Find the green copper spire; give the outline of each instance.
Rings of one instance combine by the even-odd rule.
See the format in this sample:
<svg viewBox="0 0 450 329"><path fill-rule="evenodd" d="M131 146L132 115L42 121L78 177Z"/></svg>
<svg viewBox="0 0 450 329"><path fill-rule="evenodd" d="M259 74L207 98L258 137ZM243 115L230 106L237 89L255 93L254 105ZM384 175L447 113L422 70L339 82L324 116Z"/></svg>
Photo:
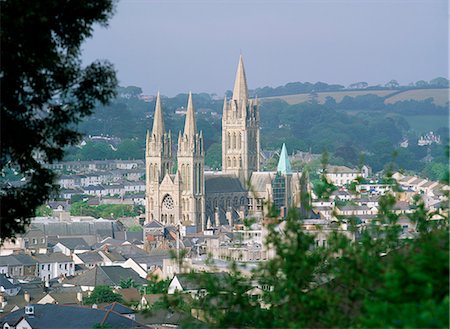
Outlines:
<svg viewBox="0 0 450 329"><path fill-rule="evenodd" d="M285 145L283 142L283 144L279 160L277 168L277 172L281 173L282 174L291 174L292 172L291 165L288 156L287 150Z"/></svg>

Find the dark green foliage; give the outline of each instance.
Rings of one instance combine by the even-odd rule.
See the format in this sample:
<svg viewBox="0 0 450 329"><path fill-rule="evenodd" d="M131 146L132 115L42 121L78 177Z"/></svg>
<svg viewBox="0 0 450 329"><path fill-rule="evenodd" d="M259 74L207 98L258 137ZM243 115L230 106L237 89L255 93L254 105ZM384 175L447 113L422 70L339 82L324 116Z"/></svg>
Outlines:
<svg viewBox="0 0 450 329"><path fill-rule="evenodd" d="M88 297L83 300L84 304L89 305L102 303L123 302L122 297L121 295L114 292L113 291L110 287L106 286L96 286L89 297Z"/></svg>
<svg viewBox="0 0 450 329"><path fill-rule="evenodd" d="M61 160L63 156L63 147L77 142L80 136L75 128L82 118L91 114L92 110L98 103L105 104L115 93L117 81L112 65L106 62L94 62L83 69L80 58L80 47L83 41L92 34L94 23L105 25L113 12L113 0L87 1L58 1L54 0L32 1L17 0L2 3L1 18L2 23L1 42L1 56L2 60L1 77L2 92L1 103L1 172L12 168L25 178L24 184L12 187L7 181L2 181L0 200L1 205L0 238L12 237L17 233L22 232L38 206L44 203L53 189L53 173L45 168L43 164Z"/></svg>
<svg viewBox="0 0 450 329"><path fill-rule="evenodd" d="M119 284L121 288L125 289L126 288L132 288L137 287L137 285L132 278L127 278L129 279L121 279L120 284Z"/></svg>
<svg viewBox="0 0 450 329"><path fill-rule="evenodd" d="M444 328L449 326L449 263L448 208L440 220L429 220L434 214L427 213L420 198L416 198L416 211L409 217L418 224L418 234L415 239L400 240L401 227L397 223L399 215L392 211L396 201L393 195L381 196L378 216L364 230L357 229L353 220L350 232L358 232L358 241L352 241L351 235L334 232L328 237L327 246L317 245L315 236L303 231L301 216L294 211L290 211L283 224L283 234L272 224L268 224L269 235L267 241L276 251L275 257L261 264L251 277L243 275L235 264L231 265L228 280L214 280L210 274L195 275L196 281L201 280L206 294L188 305L183 304L184 312L201 309L209 327L226 328L252 327L258 328ZM253 298L250 293L255 282L264 288L260 298ZM179 297L167 299L170 307L177 308Z"/></svg>
<svg viewBox="0 0 450 329"><path fill-rule="evenodd" d="M143 206L137 205L106 204L97 206L90 206L85 202L81 201L73 203L70 210L70 214L73 216L91 216L97 218L106 218L135 217L140 215L144 213L145 209Z"/></svg>

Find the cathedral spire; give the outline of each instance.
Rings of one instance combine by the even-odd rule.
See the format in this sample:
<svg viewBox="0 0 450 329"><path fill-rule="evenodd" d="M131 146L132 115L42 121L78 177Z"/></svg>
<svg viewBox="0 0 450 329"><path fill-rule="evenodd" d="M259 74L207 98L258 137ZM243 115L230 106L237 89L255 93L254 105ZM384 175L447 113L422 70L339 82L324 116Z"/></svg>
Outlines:
<svg viewBox="0 0 450 329"><path fill-rule="evenodd" d="M291 165L288 156L287 150L285 145L283 142L283 144L279 160L277 168L277 172L278 172L285 175L287 174L291 174L292 172Z"/></svg>
<svg viewBox="0 0 450 329"><path fill-rule="evenodd" d="M184 135L186 135L189 137L194 137L197 133L195 117L193 104L192 99L192 94L193 93L189 92L189 96L187 109L185 125L184 130Z"/></svg>
<svg viewBox="0 0 450 329"><path fill-rule="evenodd" d="M240 55L239 62L237 70L235 82L234 86L232 99L237 101L238 102L239 102L244 99L244 104L246 104L248 97L248 90L246 77L244 68L243 59L242 55Z"/></svg>
<svg viewBox="0 0 450 329"><path fill-rule="evenodd" d="M160 94L158 90L156 101L155 111L153 124L152 135L162 136L163 135L165 131L163 118L161 105Z"/></svg>

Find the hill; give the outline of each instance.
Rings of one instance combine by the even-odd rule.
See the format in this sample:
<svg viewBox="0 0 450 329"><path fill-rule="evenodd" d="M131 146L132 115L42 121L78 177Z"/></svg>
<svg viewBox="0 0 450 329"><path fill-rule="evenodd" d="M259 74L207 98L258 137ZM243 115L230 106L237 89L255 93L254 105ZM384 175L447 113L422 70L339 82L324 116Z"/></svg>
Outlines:
<svg viewBox="0 0 450 329"><path fill-rule="evenodd" d="M368 90L324 92L317 92L317 100L319 104L324 104L327 97L332 97L337 102L341 102L345 96L354 97L368 95L374 95L385 98L385 103L390 104L400 101L411 100L418 100L416 101L424 100L428 98L433 98L433 101L436 105L445 106L449 99L449 89L443 88L437 89L415 89L402 91L400 90ZM266 97L261 98L261 100L265 100L280 99L286 102L290 105L299 104L311 100L311 94L307 93L300 94Z"/></svg>

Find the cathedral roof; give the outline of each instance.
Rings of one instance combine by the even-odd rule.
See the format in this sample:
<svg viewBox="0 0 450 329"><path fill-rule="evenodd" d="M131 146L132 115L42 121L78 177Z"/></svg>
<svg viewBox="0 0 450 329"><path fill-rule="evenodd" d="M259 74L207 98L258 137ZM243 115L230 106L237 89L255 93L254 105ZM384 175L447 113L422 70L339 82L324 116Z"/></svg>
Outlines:
<svg viewBox="0 0 450 329"><path fill-rule="evenodd" d="M235 82L234 86L232 99L238 101L238 104L242 99L244 102L244 104L246 104L248 97L248 90L246 77L244 67L242 54L239 59L239 62L237 70Z"/></svg>
<svg viewBox="0 0 450 329"><path fill-rule="evenodd" d="M219 193L242 192L246 192L242 185L240 181L237 177L230 175L211 175L205 174L205 190L206 194L211 193Z"/></svg>
<svg viewBox="0 0 450 329"><path fill-rule="evenodd" d="M285 175L287 174L291 174L292 172L291 165L288 156L287 150L285 144L283 143L282 149L279 160L277 168L277 172L278 172Z"/></svg>
<svg viewBox="0 0 450 329"><path fill-rule="evenodd" d="M253 172L251 177L250 180L250 191L261 192L265 192L268 184L270 185L272 182L273 176L276 174L273 172Z"/></svg>
<svg viewBox="0 0 450 329"><path fill-rule="evenodd" d="M162 136L164 134L165 130L163 117L160 97L160 93L158 92L157 94L155 110L154 119L153 124L152 135Z"/></svg>

